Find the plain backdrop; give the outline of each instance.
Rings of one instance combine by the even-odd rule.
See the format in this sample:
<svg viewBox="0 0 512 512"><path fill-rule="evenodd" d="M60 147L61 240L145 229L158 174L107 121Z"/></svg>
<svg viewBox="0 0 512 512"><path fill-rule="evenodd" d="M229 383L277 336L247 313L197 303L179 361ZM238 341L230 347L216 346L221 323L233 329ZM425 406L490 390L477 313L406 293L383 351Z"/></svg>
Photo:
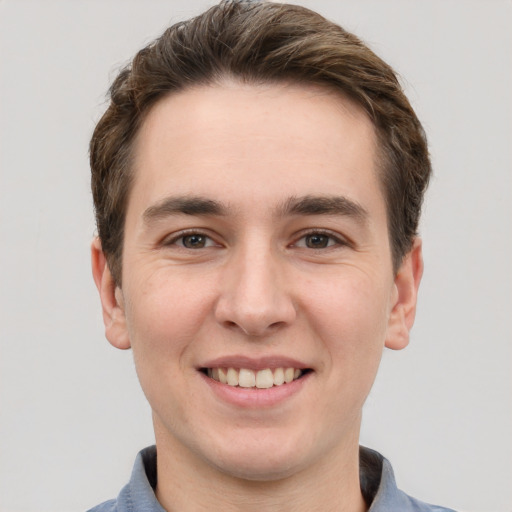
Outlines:
<svg viewBox="0 0 512 512"><path fill-rule="evenodd" d="M89 188L88 139L105 106L105 92L121 65L169 24L202 11L209 3L204 0L4 0L0 2L0 512L78 512L116 495L128 479L137 450L153 442L150 412L137 381L130 352L115 351L104 338L99 301L90 275L89 244L95 230ZM512 231L511 135L512 127L512 2L495 0L319 0L298 2L315 9L359 35L400 73L405 88L428 133L435 173L425 204L422 226L426 267L411 344L404 352L385 352L380 373L366 405L361 442L382 452L393 463L399 486L417 498L470 512L510 512L512 508L512 405L511 401Z"/></svg>

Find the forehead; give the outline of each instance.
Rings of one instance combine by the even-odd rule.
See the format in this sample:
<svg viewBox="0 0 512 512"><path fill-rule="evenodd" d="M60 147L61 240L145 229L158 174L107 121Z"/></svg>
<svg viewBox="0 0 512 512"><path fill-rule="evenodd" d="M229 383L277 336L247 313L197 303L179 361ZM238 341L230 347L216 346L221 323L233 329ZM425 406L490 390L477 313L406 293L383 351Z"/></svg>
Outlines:
<svg viewBox="0 0 512 512"><path fill-rule="evenodd" d="M258 198L268 206L271 202L280 203L292 196L361 193L365 190L378 193L379 186L375 169L376 139L373 125L362 109L341 95L323 87L280 84L257 85L226 82L218 85L196 87L172 94L159 101L148 114L138 134L135 146L133 196L136 191L137 203L156 203L167 195L200 195L236 205L237 201L247 204L248 199Z"/></svg>

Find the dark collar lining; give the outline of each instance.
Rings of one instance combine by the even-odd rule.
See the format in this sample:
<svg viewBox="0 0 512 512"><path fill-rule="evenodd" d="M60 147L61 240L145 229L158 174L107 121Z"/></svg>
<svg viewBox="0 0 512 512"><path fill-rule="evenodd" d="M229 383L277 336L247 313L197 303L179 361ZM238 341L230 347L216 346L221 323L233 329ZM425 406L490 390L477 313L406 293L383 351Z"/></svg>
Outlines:
<svg viewBox="0 0 512 512"><path fill-rule="evenodd" d="M153 445L144 449L140 452L142 457L145 471L148 481L154 491L157 485L157 455L156 446Z"/></svg>
<svg viewBox="0 0 512 512"><path fill-rule="evenodd" d="M381 479L383 462L383 458L378 452L364 447L360 447L359 452L359 456L360 466L359 471L361 492L366 503L369 507L372 503L377 493ZM157 464L156 462L157 454L155 446L151 446L141 452L148 481L153 489L156 489L157 481Z"/></svg>
<svg viewBox="0 0 512 512"><path fill-rule="evenodd" d="M370 507L378 491L380 484L382 474L383 458L379 453L373 450L360 446L359 453L359 462L360 464L359 471L361 492L368 507Z"/></svg>

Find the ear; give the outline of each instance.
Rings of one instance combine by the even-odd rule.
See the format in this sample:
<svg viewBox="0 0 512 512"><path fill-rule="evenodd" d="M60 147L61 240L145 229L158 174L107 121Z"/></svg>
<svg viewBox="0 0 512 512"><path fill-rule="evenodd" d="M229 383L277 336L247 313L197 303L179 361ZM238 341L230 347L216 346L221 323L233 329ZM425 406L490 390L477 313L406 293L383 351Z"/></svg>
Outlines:
<svg viewBox="0 0 512 512"><path fill-rule="evenodd" d="M105 327L105 335L109 342L115 347L121 349L129 349L131 346L126 325L126 321L122 289L116 285L109 269L106 258L102 250L100 240L96 236L91 245L91 255L92 271L94 280L99 292L102 305L103 319Z"/></svg>
<svg viewBox="0 0 512 512"><path fill-rule="evenodd" d="M399 350L405 348L409 342L409 334L414 322L415 317L418 291L419 286L423 272L422 244L420 239L416 238L410 251L404 258L400 267L395 277L395 300L390 315L388 323L388 328L385 346L390 349Z"/></svg>

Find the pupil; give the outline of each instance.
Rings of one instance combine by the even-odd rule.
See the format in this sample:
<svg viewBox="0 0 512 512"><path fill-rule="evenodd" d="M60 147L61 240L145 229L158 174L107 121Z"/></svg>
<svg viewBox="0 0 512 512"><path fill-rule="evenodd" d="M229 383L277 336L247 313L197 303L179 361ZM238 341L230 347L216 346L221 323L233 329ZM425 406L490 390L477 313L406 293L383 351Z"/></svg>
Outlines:
<svg viewBox="0 0 512 512"><path fill-rule="evenodd" d="M322 248L327 247L328 241L328 237L325 235L321 235L317 234L315 235L309 235L306 239L306 245L310 248Z"/></svg>
<svg viewBox="0 0 512 512"><path fill-rule="evenodd" d="M205 241L204 236L200 235L189 235L184 237L183 241L183 245L188 248L198 248L204 247L205 243Z"/></svg>

